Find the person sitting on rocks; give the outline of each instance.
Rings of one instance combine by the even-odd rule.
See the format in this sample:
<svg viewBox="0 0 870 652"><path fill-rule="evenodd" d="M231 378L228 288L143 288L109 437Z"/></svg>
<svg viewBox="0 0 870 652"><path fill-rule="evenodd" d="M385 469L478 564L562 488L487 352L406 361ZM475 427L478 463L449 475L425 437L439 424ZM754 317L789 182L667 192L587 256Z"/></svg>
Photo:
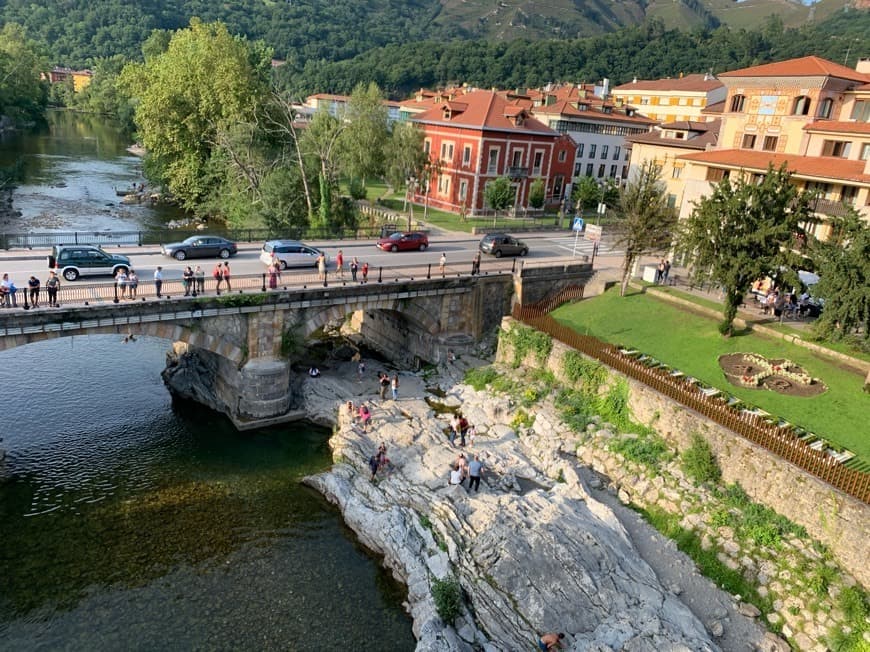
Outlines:
<svg viewBox="0 0 870 652"><path fill-rule="evenodd" d="M542 652L547 652L558 649L563 649L564 647L563 640L565 636L564 633L549 633L541 636L538 643L539 647Z"/></svg>
<svg viewBox="0 0 870 652"><path fill-rule="evenodd" d="M315 378L320 376L320 372L318 368L315 366L313 366L309 368L309 372L308 372L310 377Z"/></svg>
<svg viewBox="0 0 870 652"><path fill-rule="evenodd" d="M462 481L462 473L458 464L455 464L452 468L450 473L449 480L449 485L460 485Z"/></svg>

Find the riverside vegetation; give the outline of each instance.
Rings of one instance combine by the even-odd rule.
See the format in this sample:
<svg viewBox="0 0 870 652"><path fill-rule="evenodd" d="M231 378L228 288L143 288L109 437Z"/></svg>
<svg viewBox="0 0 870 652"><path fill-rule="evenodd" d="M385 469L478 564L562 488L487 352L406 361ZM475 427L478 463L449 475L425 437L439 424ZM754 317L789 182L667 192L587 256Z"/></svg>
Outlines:
<svg viewBox="0 0 870 652"><path fill-rule="evenodd" d="M610 487L695 561L700 571L744 603L743 612L760 616L771 630L781 634L800 650L863 651L870 649L870 605L867 594L849 574L837 566L825 545L810 539L802 527L749 498L738 483L722 484L719 466L707 442L696 433L687 449L675 452L655 431L655 423L644 426L632 422L624 397L628 390L618 381L607 380L606 368L573 352L566 354L561 372L567 383L558 382L551 371L522 368L522 381L512 371L531 358L543 362L545 346L527 327L515 325L501 332L502 344L508 344L500 358L506 367L493 366L470 371L465 380L472 386L508 396L531 415L555 409L565 427L565 449L610 478ZM537 348L513 347L511 343L540 342Z"/></svg>

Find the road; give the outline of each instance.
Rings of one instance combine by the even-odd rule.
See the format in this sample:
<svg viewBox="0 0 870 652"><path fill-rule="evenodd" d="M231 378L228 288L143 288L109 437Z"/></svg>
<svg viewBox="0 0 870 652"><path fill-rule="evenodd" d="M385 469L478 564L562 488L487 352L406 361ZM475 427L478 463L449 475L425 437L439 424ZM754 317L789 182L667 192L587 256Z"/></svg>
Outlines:
<svg viewBox="0 0 870 652"><path fill-rule="evenodd" d="M383 252L376 248L373 241L311 241L311 245L325 250L333 262L338 249L342 248L346 267L355 256L360 263L367 262L372 270L382 267L431 265L436 270L442 253L446 255L448 268L457 271L465 271L470 268L471 261L477 251L480 237L456 232L430 238L430 247L424 252ZM106 250L127 255L142 281L152 279L156 266L162 265L165 280L180 279L185 266L200 264L209 276L217 258L191 259L181 262L161 255L155 246L111 248ZM9 250L0 253L0 273L8 273L20 289L24 287L31 274L44 281L47 276L47 251ZM526 234L519 235L529 246L529 253L525 259L531 263L557 258L570 258L575 252L575 236L566 232ZM260 244L240 244L239 253L229 260L233 275L261 274L266 270L259 258ZM576 242L576 257L591 256L592 243L580 238ZM105 277L82 278L78 283L111 283L112 279ZM496 259L490 256L482 256L481 272L489 266L496 267ZM605 238L598 255L615 254ZM497 265L503 268L505 259Z"/></svg>

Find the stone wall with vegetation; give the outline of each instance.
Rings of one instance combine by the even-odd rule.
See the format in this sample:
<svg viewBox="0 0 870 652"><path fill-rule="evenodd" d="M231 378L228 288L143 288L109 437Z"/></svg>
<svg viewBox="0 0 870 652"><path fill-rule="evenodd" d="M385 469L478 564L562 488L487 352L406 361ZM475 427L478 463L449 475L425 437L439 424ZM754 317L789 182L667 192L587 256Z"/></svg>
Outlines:
<svg viewBox="0 0 870 652"><path fill-rule="evenodd" d="M756 609L772 629L783 634L800 650L866 650L870 643L870 606L860 584L868 585L870 570L865 562L870 527L870 509L753 444L572 349L508 318L503 323L496 364L515 369L529 381L518 398L517 413L533 429L536 401L550 396L566 426L566 450L607 476L622 501L635 507L695 560L702 572L747 602L747 611Z"/></svg>

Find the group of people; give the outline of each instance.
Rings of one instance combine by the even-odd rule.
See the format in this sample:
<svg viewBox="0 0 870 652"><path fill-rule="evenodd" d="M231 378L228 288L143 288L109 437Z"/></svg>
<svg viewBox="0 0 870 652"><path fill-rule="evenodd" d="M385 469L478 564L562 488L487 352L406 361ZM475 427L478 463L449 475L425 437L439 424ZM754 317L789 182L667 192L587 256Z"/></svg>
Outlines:
<svg viewBox="0 0 870 652"><path fill-rule="evenodd" d="M0 282L0 308L18 308L18 295L19 289L15 284L8 273L4 273ZM27 283L27 288L21 291L27 293L25 299L29 297L29 305L25 300L25 307L39 308L42 283L36 276L31 275ZM60 280L55 271L51 270L45 284L48 297L48 307L59 307L57 295L60 287Z"/></svg>
<svg viewBox="0 0 870 652"><path fill-rule="evenodd" d="M452 465L448 481L449 485L463 485L467 478L469 482L467 491L474 489L475 493L479 491L480 481L484 471L484 465L480 458L480 454L475 454L473 459L469 461L466 455L460 453L455 461Z"/></svg>
<svg viewBox="0 0 870 652"><path fill-rule="evenodd" d="M799 298L795 292L780 292L778 289L770 288L764 297L756 296L761 305L761 310L762 314L767 315L771 314L776 317L783 317L787 316L798 317L810 311L810 296L805 291Z"/></svg>
<svg viewBox="0 0 870 652"><path fill-rule="evenodd" d="M367 283L369 268L368 262L360 263L357 257L353 257L348 266L350 272L351 280L355 282ZM340 248L335 258L335 273L338 279L344 280L344 275L345 261L343 252ZM326 256L322 253L317 260L317 266L319 278L322 282L326 280L328 271L327 268Z"/></svg>
<svg viewBox="0 0 870 652"><path fill-rule="evenodd" d="M655 280L655 284L667 284L668 282L671 265L670 261L662 258L656 268Z"/></svg>
<svg viewBox="0 0 870 652"><path fill-rule="evenodd" d="M378 471L386 468L390 465L390 461L386 454L387 449L386 445L383 441L379 446L377 452L370 457L369 462L369 466L371 473L370 481L374 482L376 475Z"/></svg>
<svg viewBox="0 0 870 652"><path fill-rule="evenodd" d="M398 400L399 379L398 374L394 374L392 378L385 372L378 372L379 396L382 401L386 399L386 392L388 388L391 390L392 400Z"/></svg>
<svg viewBox="0 0 870 652"><path fill-rule="evenodd" d="M451 445L455 447L455 440L457 436L460 438L459 447L466 447L466 439L467 437L472 445L473 445L476 432L474 426L471 426L461 411L454 414L450 422L449 440Z"/></svg>
<svg viewBox="0 0 870 652"><path fill-rule="evenodd" d="M139 282L138 274L132 269L127 271L121 267L116 274L115 279L118 290L118 297L121 299L128 299L133 300L137 298Z"/></svg>

